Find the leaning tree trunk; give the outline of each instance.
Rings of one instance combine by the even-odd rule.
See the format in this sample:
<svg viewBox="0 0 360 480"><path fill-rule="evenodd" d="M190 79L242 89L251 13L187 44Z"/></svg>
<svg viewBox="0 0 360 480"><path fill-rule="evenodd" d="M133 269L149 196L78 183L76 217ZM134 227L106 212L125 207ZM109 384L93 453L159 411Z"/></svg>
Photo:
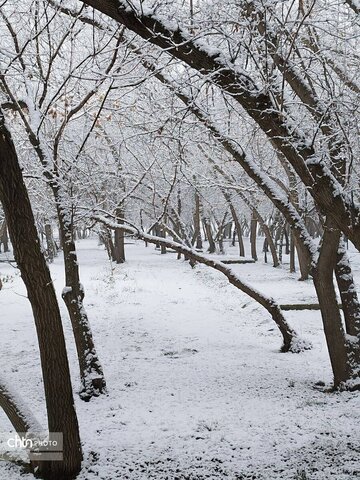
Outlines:
<svg viewBox="0 0 360 480"><path fill-rule="evenodd" d="M191 260L206 265L219 271L225 275L230 283L253 299L265 308L269 313L279 329L283 338L283 343L281 351L286 352L290 351L294 353L298 353L303 350L311 348L309 343L299 338L296 333L287 322L283 315L279 305L273 299L261 294L261 293L242 281L233 270L222 262L214 260L183 245L161 238L148 235L131 227L123 226L125 231L151 243L155 244L159 243L169 247L185 255ZM103 217L94 217L94 219L103 223L112 228L114 224Z"/></svg>
<svg viewBox="0 0 360 480"><path fill-rule="evenodd" d="M75 241L73 240L72 229L72 223L68 212L61 207L59 191L56 188L54 192L57 203L57 210L62 240L65 269L65 280L66 284L62 293L62 297L66 305L71 321L77 352L80 371L81 385L79 393L81 400L88 401L94 396L98 396L106 391L106 384L102 367L98 358L94 343L91 329L87 314L83 304L85 294L84 289L80 281L79 270Z"/></svg>
<svg viewBox="0 0 360 480"><path fill-rule="evenodd" d="M256 261L258 260L256 247L257 221L256 214L252 209L251 214L251 218L250 237L251 253L251 257Z"/></svg>
<svg viewBox="0 0 360 480"><path fill-rule="evenodd" d="M245 257L245 251L242 233L242 230L240 222L235 209L231 201L229 204L231 214L234 221L235 228L234 233L234 241L235 239L235 232L237 237L239 245L239 256L241 257ZM234 247L234 243L233 241L233 245Z"/></svg>
<svg viewBox="0 0 360 480"><path fill-rule="evenodd" d="M331 222L327 220L325 228L317 264L313 269L312 273L314 284L318 298L320 307L324 330L334 378L334 388L345 388L348 381L352 379L353 373L348 345L346 339L336 295L333 277L337 262L337 255L340 236L340 232L336 230Z"/></svg>
<svg viewBox="0 0 360 480"><path fill-rule="evenodd" d="M298 260L300 272L300 276L299 280L302 281L308 280L310 275L311 265L311 264L308 257L305 253L303 248L301 248L301 246L295 236L294 237L294 242Z"/></svg>
<svg viewBox="0 0 360 480"><path fill-rule="evenodd" d="M215 253L216 250L216 246L212 235L212 231L210 222L211 221L204 217L203 218L203 223L206 234L209 244L208 253Z"/></svg>
<svg viewBox="0 0 360 480"><path fill-rule="evenodd" d="M23 181L22 174L13 142L4 122L4 118L0 116L0 199L4 209L15 258L27 290L28 297L32 307L38 339L48 418L48 427L50 432L62 432L64 441L63 450L64 457L62 461L49 461L40 465L40 472L47 478L71 479L79 472L81 467L82 455L77 418L75 410L64 335L59 308L51 276L42 252L33 214L27 191Z"/></svg>

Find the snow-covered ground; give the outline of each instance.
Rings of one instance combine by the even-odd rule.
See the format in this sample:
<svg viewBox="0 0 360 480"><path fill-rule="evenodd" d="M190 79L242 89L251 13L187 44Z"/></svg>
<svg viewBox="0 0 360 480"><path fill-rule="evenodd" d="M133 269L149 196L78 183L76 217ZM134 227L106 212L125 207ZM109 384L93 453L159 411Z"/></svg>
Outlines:
<svg viewBox="0 0 360 480"><path fill-rule="evenodd" d="M95 238L78 242L82 279L86 292L86 306L92 326L99 355L105 370L109 394L86 403L75 397L84 447L84 468L78 480L151 479L258 479L271 480L284 479L340 480L360 478L360 393L329 394L314 388L317 381L331 382L331 372L318 311L286 312L286 317L302 336L313 343L314 349L297 355L279 353L281 339L267 312L229 284L221 274L200 265L193 270L173 253L162 255L152 247L145 248L142 242L126 246L127 262L122 265L110 265L103 247L98 247ZM38 352L32 315L18 271L6 263L0 263L0 275L8 277L1 291L0 338L1 374L28 403L45 428L46 421ZM265 293L272 295L281 303L301 302L316 299L311 282L298 282L296 274L288 274L286 267L275 269L261 261L257 264L233 265L234 269L250 283ZM75 352L69 320L60 298L75 390L79 383ZM0 479L9 480L33 477L21 474L19 467L0 461ZM59 295L64 285L62 260L59 256L50 268ZM11 428L4 414L0 411L0 430L8 432Z"/></svg>

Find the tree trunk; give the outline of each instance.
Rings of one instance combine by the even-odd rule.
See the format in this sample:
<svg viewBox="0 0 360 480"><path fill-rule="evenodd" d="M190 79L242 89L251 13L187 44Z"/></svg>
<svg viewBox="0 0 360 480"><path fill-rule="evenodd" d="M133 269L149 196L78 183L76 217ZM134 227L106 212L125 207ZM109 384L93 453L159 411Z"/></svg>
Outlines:
<svg viewBox="0 0 360 480"><path fill-rule="evenodd" d="M77 351L80 372L81 384L79 393L81 400L88 401L94 396L98 396L106 391L106 384L102 368L98 358L94 343L91 329L83 301L85 294L82 284L80 283L79 266L77 257L75 241L73 240L72 223L69 212L63 209L59 202L59 190L55 186L54 193L57 203L57 210L60 227L60 235L62 239L65 270L65 286L62 293L62 297L66 305L70 317Z"/></svg>
<svg viewBox="0 0 360 480"><path fill-rule="evenodd" d="M256 261L258 260L257 253L256 245L257 233L257 220L255 212L252 209L251 214L251 218L250 237L251 253L251 257Z"/></svg>
<svg viewBox="0 0 360 480"><path fill-rule="evenodd" d="M212 231L210 223L204 216L203 221L204 227L209 244L208 253L215 253L216 249L216 246L212 235Z"/></svg>
<svg viewBox="0 0 360 480"><path fill-rule="evenodd" d="M292 273L296 272L295 261L295 240L291 227L290 228L290 273Z"/></svg>
<svg viewBox="0 0 360 480"><path fill-rule="evenodd" d="M298 241L294 235L294 242L297 254L299 265L300 272L300 276L299 280L302 281L308 280L310 273L311 265L308 257L305 253L304 255L304 250L298 243Z"/></svg>
<svg viewBox="0 0 360 480"><path fill-rule="evenodd" d="M55 257L57 252L53 236L52 228L51 224L47 223L44 228L45 230L45 234L47 249L47 257L50 263L53 262L54 258Z"/></svg>
<svg viewBox="0 0 360 480"><path fill-rule="evenodd" d="M360 305L355 284L350 265L346 252L346 246L343 240L339 244L337 255L337 261L335 270L336 278L340 294L344 315L346 330L347 334L358 338L358 343L360 340Z"/></svg>
<svg viewBox="0 0 360 480"><path fill-rule="evenodd" d="M239 245L239 256L241 257L245 257L245 251L242 233L242 229L235 209L231 201L230 200L229 205L231 214L234 221L235 226L234 237L235 239L235 231L237 236Z"/></svg>
<svg viewBox="0 0 360 480"><path fill-rule="evenodd" d="M114 256L113 260L117 263L124 263L125 261L125 256L124 235L124 231L120 229L115 229L114 240L114 248L113 250ZM115 214L117 218L118 223L122 225L122 223L121 219L124 218L124 209L122 208L117 208Z"/></svg>
<svg viewBox="0 0 360 480"><path fill-rule="evenodd" d="M337 255L340 236L340 232L334 229L332 223L327 221L323 237L317 266L313 270L313 279L319 302L326 340L331 364L334 377L334 388L341 388L352 376L351 366L349 361L344 329L343 330L342 321L338 304L333 280L333 276L337 261Z"/></svg>
<svg viewBox="0 0 360 480"><path fill-rule="evenodd" d="M29 300L32 306L39 345L48 418L48 427L50 432L62 432L64 441L63 450L64 456L63 461L49 461L40 465L40 470L46 478L70 479L78 473L81 467L82 455L77 418L75 410L63 329L58 305L52 279L42 252L27 191L23 181L22 175L14 145L4 122L4 118L0 116L0 199L4 208L15 258L27 290Z"/></svg>
<svg viewBox="0 0 360 480"><path fill-rule="evenodd" d="M8 244L8 238L7 225L6 220L4 220L1 231L2 232L0 240L0 245L3 244L4 248L4 253L9 252L10 250Z"/></svg>
<svg viewBox="0 0 360 480"><path fill-rule="evenodd" d="M202 243L201 230L201 223L200 219L201 211L200 197L198 193L196 191L195 194L195 204L194 225L194 230L195 230L194 234L196 242L196 249L201 251L203 247Z"/></svg>

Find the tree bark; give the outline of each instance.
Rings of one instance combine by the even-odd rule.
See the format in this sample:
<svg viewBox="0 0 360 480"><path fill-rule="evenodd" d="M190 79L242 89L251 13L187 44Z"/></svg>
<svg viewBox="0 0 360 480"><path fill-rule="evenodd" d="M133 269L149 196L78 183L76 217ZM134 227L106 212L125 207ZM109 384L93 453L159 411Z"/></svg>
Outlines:
<svg viewBox="0 0 360 480"><path fill-rule="evenodd" d="M257 221L256 214L252 209L251 212L251 218L250 237L251 253L251 257L256 261L258 260L257 253L256 245L257 233Z"/></svg>
<svg viewBox="0 0 360 480"><path fill-rule="evenodd" d="M113 251L114 255L114 261L119 264L120 263L124 263L125 261L125 254L124 235L124 231L120 229L115 229L114 240L114 247ZM124 209L120 207L118 207L115 212L115 214L118 220L117 220L119 224L123 224L121 220L124 216Z"/></svg>
<svg viewBox="0 0 360 480"><path fill-rule="evenodd" d="M203 219L203 223L206 234L209 244L208 253L215 253L216 251L216 246L212 235L212 231L210 223L207 218L204 217Z"/></svg>
<svg viewBox="0 0 360 480"><path fill-rule="evenodd" d="M48 267L42 253L28 194L23 181L22 175L14 145L1 114L0 119L0 199L4 208L15 258L25 284L33 312L39 345L48 417L48 427L50 432L62 432L64 440L64 461L50 462L45 462L39 467L46 478L70 479L79 472L81 467L82 455L77 417L75 410L63 329L57 299Z"/></svg>
<svg viewBox="0 0 360 480"><path fill-rule="evenodd" d="M340 231L333 228L334 224L329 220L327 220L322 241L318 262L312 273L313 279L319 302L326 340L331 364L334 377L334 388L341 388L352 376L352 371L348 355L348 350L346 344L345 334L339 309L333 280L333 276L337 261L337 255L340 236Z"/></svg>
<svg viewBox="0 0 360 480"><path fill-rule="evenodd" d="M66 305L70 318L76 346L80 372L81 385L79 393L81 400L88 401L94 396L98 396L103 393L106 393L106 384L102 368L94 344L91 328L83 302L85 294L84 289L80 281L79 267L76 250L76 246L73 237L72 219L69 212L63 209L59 200L60 197L58 187L52 187L57 201L57 210L60 228L60 235L62 240L65 270L65 286L62 293L62 297Z"/></svg>
<svg viewBox="0 0 360 480"><path fill-rule="evenodd" d="M196 249L201 250L202 250L203 246L202 244L201 229L201 210L200 197L198 193L199 192L195 192L195 204L194 225L194 233L196 244Z"/></svg>
<svg viewBox="0 0 360 480"><path fill-rule="evenodd" d="M53 262L54 258L56 255L56 248L53 236L52 228L51 224L47 223L46 223L44 227L45 233L46 242L47 250L47 257L50 263Z"/></svg>
<svg viewBox="0 0 360 480"><path fill-rule="evenodd" d="M343 308L346 330L347 334L358 338L358 342L360 342L360 305L355 284L350 265L346 252L346 246L342 239L337 252L337 260L335 270L336 278L339 290Z"/></svg>

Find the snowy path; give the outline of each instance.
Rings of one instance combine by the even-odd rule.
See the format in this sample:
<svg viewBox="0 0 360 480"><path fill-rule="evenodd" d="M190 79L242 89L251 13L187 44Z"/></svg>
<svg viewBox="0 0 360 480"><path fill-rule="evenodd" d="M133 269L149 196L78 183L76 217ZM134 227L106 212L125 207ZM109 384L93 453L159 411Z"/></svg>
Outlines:
<svg viewBox="0 0 360 480"><path fill-rule="evenodd" d="M313 389L317 380L331 381L330 369L317 312L287 315L298 331L314 343L314 350L298 355L278 353L281 339L266 313L233 287L219 274L204 267L191 268L173 254L161 255L151 247L145 249L142 244L127 246L127 263L111 269L103 250L92 240L79 242L81 274L86 291L86 305L109 386L109 396L85 404L76 399L85 453L85 469L79 478L83 480L144 479L202 479L206 478L257 479L323 479L346 480L360 477L359 453L360 449L359 429L360 411L359 394L328 395ZM24 293L19 279L15 279L2 293L7 301L6 315L0 315L2 359L6 374L33 406L45 425L37 352L30 311L26 300L18 296ZM279 272L266 265L246 265L237 267L253 283L276 281ZM74 385L78 383L74 349L69 323L65 320ZM20 478L17 468L0 463L0 477L12 480ZM63 280L61 259L51 267L57 290L61 291ZM293 277L287 280L290 297L299 284ZM0 412L0 427L6 430L6 419ZM12 346L16 337L21 346L15 350Z"/></svg>

